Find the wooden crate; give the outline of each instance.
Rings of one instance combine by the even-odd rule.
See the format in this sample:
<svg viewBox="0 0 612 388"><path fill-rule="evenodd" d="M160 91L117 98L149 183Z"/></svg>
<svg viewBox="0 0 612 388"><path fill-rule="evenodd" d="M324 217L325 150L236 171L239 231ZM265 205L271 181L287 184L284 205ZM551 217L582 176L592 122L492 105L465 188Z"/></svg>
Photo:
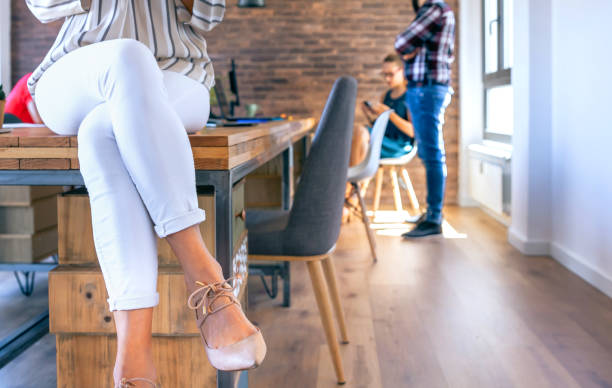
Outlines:
<svg viewBox="0 0 612 388"><path fill-rule="evenodd" d="M58 196L58 231L59 239L58 244L59 264L97 264L98 262L94 246L89 198L86 194L66 193ZM200 192L198 196L198 206L206 212L206 220L199 225L205 244L212 253L215 249L215 223L214 198L212 193ZM169 245L164 239L158 239L158 255L160 265L177 265L178 262Z"/></svg>
<svg viewBox="0 0 612 388"><path fill-rule="evenodd" d="M50 333L111 334L115 332L113 318L108 306L106 289L102 275L98 267L90 266L64 266L60 266L49 273ZM170 335L198 334L194 312L186 306L188 296L182 270L176 266L164 266L159 268L157 289L160 297L159 305L155 307L153 321L153 334Z"/></svg>
<svg viewBox="0 0 612 388"><path fill-rule="evenodd" d="M57 226L57 202L55 196L35 200L30 206L0 206L0 234L34 234L39 231Z"/></svg>
<svg viewBox="0 0 612 388"><path fill-rule="evenodd" d="M0 206L30 206L35 200L43 198L55 196L55 195L64 191L62 186L0 186Z"/></svg>
<svg viewBox="0 0 612 388"><path fill-rule="evenodd" d="M33 234L0 234L0 262L9 263L31 263L47 257L57 252L57 240L58 236L56 226Z"/></svg>
<svg viewBox="0 0 612 388"><path fill-rule="evenodd" d="M108 306L106 289L94 249L88 196L81 194L67 193L58 197L58 218L60 266L49 273L49 293L50 331L57 337L57 359L58 387L91 387L112 388L112 375L116 344L114 320ZM153 339L154 357L162 385L166 387L216 387L216 371L209 364L196 325L194 312L186 306L188 296L182 271L165 240L159 240L158 248L159 258L158 285L160 300L153 313ZM234 231L234 272L243 275L237 292L239 300L246 306L247 239L244 221L240 216L244 209L244 185L242 181L234 187L232 210L236 216L232 224ZM212 192L201 192L198 196L199 206L206 211L207 219L200 227L205 241L210 250L214 252L215 229L214 198Z"/></svg>
<svg viewBox="0 0 612 388"><path fill-rule="evenodd" d="M78 387L97 388L113 388L113 371L116 348L116 337L111 335L88 335L60 334L56 337L57 361L57 388L74 388ZM167 337L161 336L153 336L153 357L162 387L216 387L216 371L208 362L200 336Z"/></svg>
<svg viewBox="0 0 612 388"><path fill-rule="evenodd" d="M84 266L71 266L61 265L49 273L49 289L50 333L114 334L115 328L112 316L107 303L108 296L100 268L92 265ZM159 266L157 288L160 300L154 311L152 332L156 335L194 335L198 333L193 312L186 306L188 295L183 273L179 266ZM240 274L241 278L238 282L237 297L245 305L247 276L246 255L247 238L246 234L234 253L234 274Z"/></svg>

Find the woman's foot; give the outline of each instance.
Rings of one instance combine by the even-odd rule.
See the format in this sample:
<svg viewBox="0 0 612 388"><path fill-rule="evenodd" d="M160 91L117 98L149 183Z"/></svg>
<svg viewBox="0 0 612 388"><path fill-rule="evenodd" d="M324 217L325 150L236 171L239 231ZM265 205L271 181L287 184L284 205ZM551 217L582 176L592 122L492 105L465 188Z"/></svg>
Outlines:
<svg viewBox="0 0 612 388"><path fill-rule="evenodd" d="M229 371L249 369L259 366L265 357L266 346L261 333L246 317L234 295L234 288L229 281L212 282L207 284L197 281L195 289L188 299L188 306L195 311L197 323L204 343L209 361L216 369Z"/></svg>
<svg viewBox="0 0 612 388"><path fill-rule="evenodd" d="M233 303L231 305L208 316L201 328L206 339L208 346L212 348L218 348L230 345L239 341L255 333L257 329L248 319L244 313L240 305ZM221 296L210 304L210 309L214 311L231 302L229 297ZM197 280L189 281L188 290L190 294L201 288L204 283Z"/></svg>
<svg viewBox="0 0 612 388"><path fill-rule="evenodd" d="M205 247L198 224L167 236L166 240L170 244L184 271L188 291L191 295L188 303L196 312L196 316L209 360L214 367L221 370L237 370L255 367L262 361L266 351L266 347L260 331L248 320L234 297L230 285L224 282L223 273L220 265Z"/></svg>

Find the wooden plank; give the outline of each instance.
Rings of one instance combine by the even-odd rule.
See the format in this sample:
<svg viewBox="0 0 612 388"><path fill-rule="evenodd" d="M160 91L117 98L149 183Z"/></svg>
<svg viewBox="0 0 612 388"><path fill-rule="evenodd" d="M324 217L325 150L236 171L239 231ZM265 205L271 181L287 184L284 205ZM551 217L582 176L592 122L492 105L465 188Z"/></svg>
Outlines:
<svg viewBox="0 0 612 388"><path fill-rule="evenodd" d="M66 194L58 196L58 255L60 264L74 264L97 263L97 258L94 247L89 200L87 195Z"/></svg>
<svg viewBox="0 0 612 388"><path fill-rule="evenodd" d="M57 225L57 202L55 196L45 198L34 201L31 206L0 206L0 233L5 234L33 234L37 232Z"/></svg>
<svg viewBox="0 0 612 388"><path fill-rule="evenodd" d="M89 197L83 194L67 194L58 197L58 248L60 264L92 264L97 265L98 261L94 246ZM199 193L198 198L198 206L206 212L206 220L200 224L200 228L204 242L211 252L215 252L215 222L214 197L210 194ZM160 265L177 265L178 261L167 242L163 239L158 239L158 255Z"/></svg>
<svg viewBox="0 0 612 388"><path fill-rule="evenodd" d="M216 147L230 146L251 140L257 138L270 135L278 132L289 131L293 132L308 131L314 127L315 123L315 119L310 118L306 119L291 121L275 121L251 127L237 128L225 128L207 129L195 134L189 136L192 147L202 147L211 146Z"/></svg>
<svg viewBox="0 0 612 388"><path fill-rule="evenodd" d="M16 137L5 134L1 134L3 135L0 135L0 147L16 147L19 145L18 138Z"/></svg>
<svg viewBox="0 0 612 388"><path fill-rule="evenodd" d="M271 208L273 207L280 208L282 203L281 192L281 186L282 182L280 176L255 175L251 174L246 178L245 196L246 208L252 208L256 207L263 208Z"/></svg>
<svg viewBox="0 0 612 388"><path fill-rule="evenodd" d="M74 158L78 157L76 148L71 148L66 146L64 147L10 147L0 148L0 158L6 159L15 158L38 158L51 159Z"/></svg>
<svg viewBox="0 0 612 388"><path fill-rule="evenodd" d="M19 159L19 168L23 170L64 170L69 168L70 164L70 159Z"/></svg>
<svg viewBox="0 0 612 388"><path fill-rule="evenodd" d="M229 161L226 159L213 159L202 158L194 160L194 165L196 170L225 170L229 169Z"/></svg>
<svg viewBox="0 0 612 388"><path fill-rule="evenodd" d="M31 263L43 258L47 257L57 251L57 228L53 227L37 233L33 235L27 234L18 235L16 234L0 234L0 262L18 263Z"/></svg>
<svg viewBox="0 0 612 388"><path fill-rule="evenodd" d="M66 136L34 136L30 137L19 137L19 147L70 147L70 137Z"/></svg>
<svg viewBox="0 0 612 388"><path fill-rule="evenodd" d="M0 205L5 206L30 206L34 200L51 196L53 196L64 191L62 186L0 186Z"/></svg>
<svg viewBox="0 0 612 388"><path fill-rule="evenodd" d="M116 338L111 336L58 335L56 344L57 352L57 388L83 387L102 388L113 388L113 371L116 348ZM216 387L216 371L208 362L200 337L153 337L153 359L156 366L160 384L164 387Z"/></svg>
<svg viewBox="0 0 612 388"><path fill-rule="evenodd" d="M19 159L0 159L0 170L18 170L19 168Z"/></svg>
<svg viewBox="0 0 612 388"><path fill-rule="evenodd" d="M61 266L50 272L49 279L50 332L55 333L71 333L108 334L114 333L115 329L113 317L108 308L106 287L100 269L93 266ZM182 269L177 266L164 266L159 269L158 279L159 305L154 308L153 327L153 333L161 335L198 335L198 330L195 323L195 314L186 306L188 295Z"/></svg>
<svg viewBox="0 0 612 388"><path fill-rule="evenodd" d="M80 168L79 160L76 158L74 159L70 159L70 169L77 170L81 169Z"/></svg>
<svg viewBox="0 0 612 388"><path fill-rule="evenodd" d="M42 127L24 127L16 128L12 129L11 133L5 135L8 136L17 138L26 137L55 137L62 136L56 134L47 127Z"/></svg>

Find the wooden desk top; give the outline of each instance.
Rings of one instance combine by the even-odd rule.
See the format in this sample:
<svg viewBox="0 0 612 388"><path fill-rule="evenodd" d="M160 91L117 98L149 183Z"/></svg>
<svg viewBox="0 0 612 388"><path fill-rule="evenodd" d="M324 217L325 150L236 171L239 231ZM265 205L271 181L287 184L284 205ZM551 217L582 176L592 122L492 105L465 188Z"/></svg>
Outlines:
<svg viewBox="0 0 612 388"><path fill-rule="evenodd" d="M231 169L277 146L282 146L297 141L314 128L316 121L312 118L288 121L276 121L249 127L237 127L207 128L189 136L194 156L196 170L224 170ZM11 133L0 134L0 170L74 170L79 169L77 153L77 136L59 136L45 127L27 127L14 129Z"/></svg>

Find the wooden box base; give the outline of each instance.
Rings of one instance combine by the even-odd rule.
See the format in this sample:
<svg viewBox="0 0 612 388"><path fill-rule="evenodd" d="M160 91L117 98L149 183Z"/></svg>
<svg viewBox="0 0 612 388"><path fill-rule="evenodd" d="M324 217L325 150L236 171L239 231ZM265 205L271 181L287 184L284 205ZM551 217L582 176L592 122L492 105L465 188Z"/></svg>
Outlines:
<svg viewBox="0 0 612 388"><path fill-rule="evenodd" d="M57 252L57 228L53 227L46 230L38 232L34 235L26 234L0 234L0 262L9 263L30 263L37 262L41 259L45 258Z"/></svg>
<svg viewBox="0 0 612 388"><path fill-rule="evenodd" d="M116 348L116 336L98 335L82 335L60 334L56 336L57 354L57 388L74 388L78 387L97 388L113 388L113 371ZM162 387L216 387L216 371L208 362L200 336L173 337L153 336L153 356Z"/></svg>

